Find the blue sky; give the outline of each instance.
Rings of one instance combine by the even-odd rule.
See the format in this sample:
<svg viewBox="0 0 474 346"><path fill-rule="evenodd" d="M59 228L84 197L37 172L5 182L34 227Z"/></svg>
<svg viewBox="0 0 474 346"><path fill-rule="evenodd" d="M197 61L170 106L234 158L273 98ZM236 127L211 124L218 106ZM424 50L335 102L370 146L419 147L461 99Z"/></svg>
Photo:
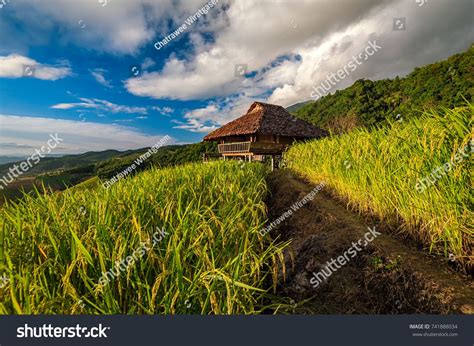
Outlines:
<svg viewBox="0 0 474 346"><path fill-rule="evenodd" d="M450 0L435 0L424 2L414 0L386 1L365 0L353 1L215 0L211 7L206 1L136 0L54 0L44 1L10 0L0 10L0 148L0 156L26 156L45 143L50 133L57 133L65 140L54 154L80 153L90 150L131 149L154 145L163 135L170 135L175 143L199 142L205 134L244 113L253 101L260 100L287 106L310 99L312 87L321 83L329 74L343 67L353 55L364 50L370 40L376 40L382 49L338 83L330 92L349 86L359 78L380 79L408 73L415 67L434 62L466 49L473 41L471 0L458 0L454 6ZM188 18L197 14L195 21L158 51L154 45L184 24ZM394 31L393 20L399 17L406 18L405 30Z"/></svg>

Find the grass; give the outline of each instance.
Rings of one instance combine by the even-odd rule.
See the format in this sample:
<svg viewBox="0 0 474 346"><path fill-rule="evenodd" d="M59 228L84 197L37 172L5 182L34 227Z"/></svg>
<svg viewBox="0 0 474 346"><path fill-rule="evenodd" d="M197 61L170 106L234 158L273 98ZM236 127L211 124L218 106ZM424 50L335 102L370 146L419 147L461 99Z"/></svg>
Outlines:
<svg viewBox="0 0 474 346"><path fill-rule="evenodd" d="M100 181L98 177L96 176L94 176L78 184L71 187L70 189L75 190L90 189L95 188L98 186L100 186Z"/></svg>
<svg viewBox="0 0 474 346"><path fill-rule="evenodd" d="M9 281L0 290L0 314L118 314L175 314L188 313L211 314L254 314L262 312L277 278L278 268L282 268L282 250L286 244L278 244L257 234L265 221L266 209L263 199L268 190L264 179L268 169L258 164L248 164L241 168L237 163L221 162L204 165L196 164L161 170L153 169L117 183L110 188L74 189L50 195L25 196L18 204L8 203L0 211L0 275L5 274ZM101 274L114 268L116 262L125 259L146 243L150 246L152 235L158 229L166 230L167 235L117 277L107 284L100 284Z"/></svg>
<svg viewBox="0 0 474 346"><path fill-rule="evenodd" d="M393 224L403 223L402 232L409 234L427 247L430 251L447 255L451 253L464 263L472 262L473 238L473 201L471 193L472 187L472 123L474 112L474 106L469 103L466 107L443 111L441 115L435 111L425 112L421 118L409 121L396 122L387 127L372 131L357 129L347 134L294 145L285 155L287 166L314 182L325 181L330 188L360 210L371 213ZM423 190L418 180L430 175L434 169L452 161L456 164L444 174L438 173L439 179L432 185ZM459 151L464 149L466 156L459 162Z"/></svg>

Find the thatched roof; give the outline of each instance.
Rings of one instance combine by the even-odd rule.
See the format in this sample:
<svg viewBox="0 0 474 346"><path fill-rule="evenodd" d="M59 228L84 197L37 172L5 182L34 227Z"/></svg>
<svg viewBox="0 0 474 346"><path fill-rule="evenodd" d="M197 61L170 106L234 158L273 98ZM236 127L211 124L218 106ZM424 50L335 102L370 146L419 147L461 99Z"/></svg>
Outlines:
<svg viewBox="0 0 474 346"><path fill-rule="evenodd" d="M238 118L215 130L204 137L205 141L215 140L222 137L255 134L262 134L267 135L269 134L301 138L319 138L327 135L327 132L293 116L281 106L259 102L254 102L249 109L246 114Z"/></svg>

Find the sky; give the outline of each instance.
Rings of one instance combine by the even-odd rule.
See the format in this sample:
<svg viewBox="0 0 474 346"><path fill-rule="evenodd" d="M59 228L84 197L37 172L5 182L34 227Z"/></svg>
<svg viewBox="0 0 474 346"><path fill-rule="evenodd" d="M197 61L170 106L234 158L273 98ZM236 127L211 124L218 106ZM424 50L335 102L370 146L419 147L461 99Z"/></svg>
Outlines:
<svg viewBox="0 0 474 346"><path fill-rule="evenodd" d="M57 133L63 140L52 154L69 154L110 149L125 150L152 146L167 134L175 144L199 142L210 131L244 114L254 100L287 106L314 98L313 88L327 80L329 74L339 71L374 42L379 47L375 53L359 63L331 86L330 93L349 86L361 78L376 80L406 75L416 67L438 61L465 50L474 42L474 12L472 0L213 0L209 2L196 0L0 0L0 156L28 156L47 142L49 135Z"/></svg>

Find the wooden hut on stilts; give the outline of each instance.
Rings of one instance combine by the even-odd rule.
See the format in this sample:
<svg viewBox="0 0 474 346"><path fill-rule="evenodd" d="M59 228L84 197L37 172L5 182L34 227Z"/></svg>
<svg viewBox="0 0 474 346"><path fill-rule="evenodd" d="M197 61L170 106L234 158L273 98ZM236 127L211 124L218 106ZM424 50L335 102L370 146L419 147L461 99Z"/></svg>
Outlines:
<svg viewBox="0 0 474 346"><path fill-rule="evenodd" d="M218 141L218 151L224 160L231 159L237 159L249 161L264 161L270 158L273 171L275 165L275 161L280 159L283 152L289 145L296 141L321 138L327 136L327 132L291 115L287 110L280 106L261 102L254 102L249 109L246 114L213 131L203 138L206 141Z"/></svg>

